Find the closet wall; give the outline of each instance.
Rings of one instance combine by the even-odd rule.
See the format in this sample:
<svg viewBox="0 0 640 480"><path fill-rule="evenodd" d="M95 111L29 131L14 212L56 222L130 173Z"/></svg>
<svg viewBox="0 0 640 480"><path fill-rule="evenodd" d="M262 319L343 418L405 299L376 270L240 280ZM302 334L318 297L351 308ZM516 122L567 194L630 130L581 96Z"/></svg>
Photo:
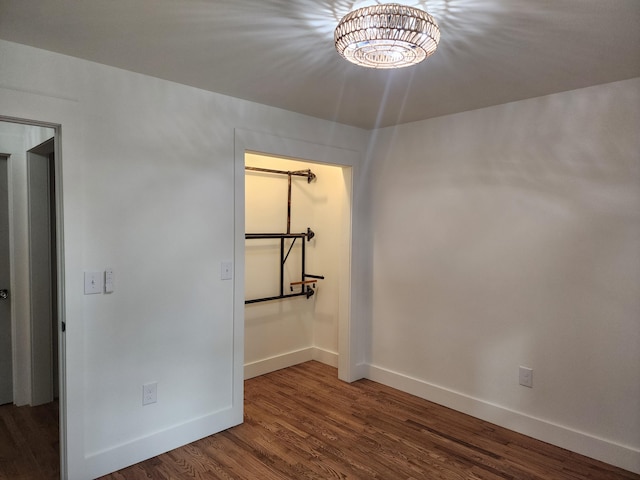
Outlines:
<svg viewBox="0 0 640 480"><path fill-rule="evenodd" d="M338 339L339 268L341 241L348 232L341 231L342 217L348 198L348 187L341 167L271 157L248 153L245 158L247 166L287 171L310 170L318 177L310 183L303 177L292 176L290 231L294 233L306 232L308 226L315 232L316 236L306 243L306 273L326 276L316 284L315 294L308 299L304 296L245 305L245 377L249 378L281 368L314 359L337 367ZM287 227L287 175L247 171L245 177L245 232L250 233L284 233ZM245 299L252 299L278 295L280 291L280 239L250 239L245 242ZM301 280L301 242L298 238L285 263L285 294L291 293L288 282ZM285 253L289 248L290 240L286 240ZM294 292L300 291L300 286L294 286Z"/></svg>

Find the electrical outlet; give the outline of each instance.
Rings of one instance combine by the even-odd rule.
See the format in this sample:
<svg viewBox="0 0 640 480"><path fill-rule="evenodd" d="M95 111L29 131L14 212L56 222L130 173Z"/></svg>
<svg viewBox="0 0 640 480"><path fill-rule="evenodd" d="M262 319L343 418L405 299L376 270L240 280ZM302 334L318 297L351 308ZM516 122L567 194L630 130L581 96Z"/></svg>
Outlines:
<svg viewBox="0 0 640 480"><path fill-rule="evenodd" d="M520 366L519 369L519 384L526 387L533 388L533 371L531 368Z"/></svg>
<svg viewBox="0 0 640 480"><path fill-rule="evenodd" d="M158 402L157 401L157 382L147 384L143 385L143 398L142 402L143 406Z"/></svg>

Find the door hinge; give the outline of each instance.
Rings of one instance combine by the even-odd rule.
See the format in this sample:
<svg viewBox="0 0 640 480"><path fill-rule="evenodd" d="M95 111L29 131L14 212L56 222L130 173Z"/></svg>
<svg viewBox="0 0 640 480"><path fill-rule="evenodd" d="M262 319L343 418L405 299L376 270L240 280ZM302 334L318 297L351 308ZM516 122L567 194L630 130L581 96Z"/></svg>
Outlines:
<svg viewBox="0 0 640 480"><path fill-rule="evenodd" d="M65 322L61 322L61 331L64 332L66 331L66 324Z"/></svg>

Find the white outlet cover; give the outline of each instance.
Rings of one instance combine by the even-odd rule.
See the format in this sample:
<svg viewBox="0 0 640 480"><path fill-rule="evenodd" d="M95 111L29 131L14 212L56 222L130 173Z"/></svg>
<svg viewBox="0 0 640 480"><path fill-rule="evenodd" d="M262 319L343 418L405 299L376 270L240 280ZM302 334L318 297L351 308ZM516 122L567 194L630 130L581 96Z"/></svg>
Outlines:
<svg viewBox="0 0 640 480"><path fill-rule="evenodd" d="M531 388L533 387L533 383L532 379L533 375L533 371L531 368L520 366L519 369L519 384L523 386Z"/></svg>
<svg viewBox="0 0 640 480"><path fill-rule="evenodd" d="M143 406L158 402L157 401L157 383L153 382L155 383L151 383L143 385L143 397L142 402Z"/></svg>

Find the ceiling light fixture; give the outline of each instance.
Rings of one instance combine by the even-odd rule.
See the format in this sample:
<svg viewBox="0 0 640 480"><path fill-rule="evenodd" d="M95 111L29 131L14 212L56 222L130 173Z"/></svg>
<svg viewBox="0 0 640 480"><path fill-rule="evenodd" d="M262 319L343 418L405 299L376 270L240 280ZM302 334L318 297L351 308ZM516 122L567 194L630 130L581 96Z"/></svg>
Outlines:
<svg viewBox="0 0 640 480"><path fill-rule="evenodd" d="M339 23L334 34L335 45L339 54L352 63L365 67L382 69L399 68L416 64L424 60L435 52L440 38L440 30L434 18L426 12L413 7L393 3L377 5L361 8L348 13Z"/></svg>

